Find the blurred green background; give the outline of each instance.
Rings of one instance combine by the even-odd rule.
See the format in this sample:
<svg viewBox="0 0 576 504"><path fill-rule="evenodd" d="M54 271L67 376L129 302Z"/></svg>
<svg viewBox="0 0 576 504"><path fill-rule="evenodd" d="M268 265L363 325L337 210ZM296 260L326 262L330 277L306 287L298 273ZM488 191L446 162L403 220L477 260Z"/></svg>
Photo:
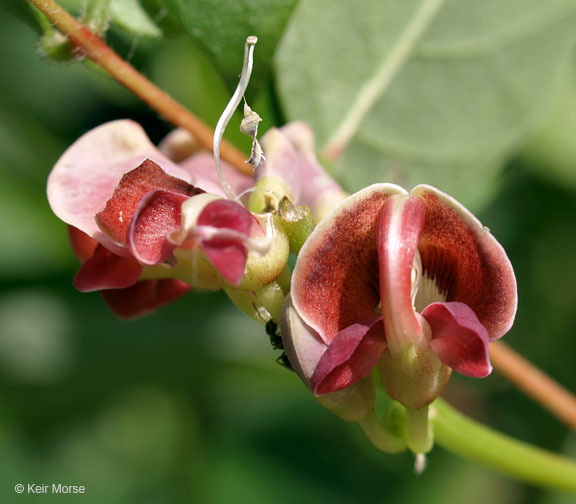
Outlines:
<svg viewBox="0 0 576 504"><path fill-rule="evenodd" d="M355 426L344 423L320 407L296 376L275 363L276 356L262 327L241 315L221 293L192 293L147 318L130 322L117 321L97 294L78 294L70 284L77 266L68 245L65 227L51 212L45 198L45 179L57 158L78 136L105 121L127 117L140 121L156 143L172 128L125 90L87 64L62 65L39 55L37 33L0 9L0 249L0 502L53 502L66 500L90 503L309 503L505 503L558 504L572 502L570 497L517 483L477 464L461 460L437 447L430 455L428 469L420 476L413 475L413 458L407 454L392 456L375 451ZM576 281L576 166L572 158L576 143L576 100L572 70L549 98L537 126L516 143L478 213L507 250L517 273L520 303L517 322L505 341L572 390L576 389L576 318L574 288ZM227 99L227 84L207 53L186 34L174 30L162 40L137 36L114 28L107 38L118 51L213 126ZM565 428L495 373L481 382L454 376L445 395L455 406L497 429L544 448L576 455L576 440ZM283 123L287 118L268 75L257 76L263 83L256 99L267 125ZM81 496L15 495L15 483L85 485L87 494Z"/></svg>

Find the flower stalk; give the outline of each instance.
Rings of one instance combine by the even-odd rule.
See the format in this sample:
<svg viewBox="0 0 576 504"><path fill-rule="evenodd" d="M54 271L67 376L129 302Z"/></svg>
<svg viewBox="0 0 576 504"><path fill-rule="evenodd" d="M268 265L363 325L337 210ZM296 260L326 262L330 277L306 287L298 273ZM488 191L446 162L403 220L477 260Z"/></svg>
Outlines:
<svg viewBox="0 0 576 504"><path fill-rule="evenodd" d="M567 390L508 346L500 342L493 342L490 347L492 362L496 370L526 394L576 432L576 398Z"/></svg>
<svg viewBox="0 0 576 504"><path fill-rule="evenodd" d="M511 477L539 486L561 490L576 494L576 462L567 458L535 447L497 432L463 415L439 398L433 405L435 413L432 417L434 425L436 443L452 453L487 465Z"/></svg>
<svg viewBox="0 0 576 504"><path fill-rule="evenodd" d="M207 125L165 92L159 88L109 47L104 40L93 33L53 0L30 0L70 41L84 55L99 65L110 74L113 78L132 92L168 121L189 131L203 147L212 150L214 133ZM233 165L239 172L252 175L252 168L244 162L246 158L243 153L227 142L221 142L221 158Z"/></svg>
<svg viewBox="0 0 576 504"><path fill-rule="evenodd" d="M393 454L403 452L406 448L406 444L403 439L395 436L386 429L378 418L374 410L364 419L358 423L364 434L374 447L386 453Z"/></svg>

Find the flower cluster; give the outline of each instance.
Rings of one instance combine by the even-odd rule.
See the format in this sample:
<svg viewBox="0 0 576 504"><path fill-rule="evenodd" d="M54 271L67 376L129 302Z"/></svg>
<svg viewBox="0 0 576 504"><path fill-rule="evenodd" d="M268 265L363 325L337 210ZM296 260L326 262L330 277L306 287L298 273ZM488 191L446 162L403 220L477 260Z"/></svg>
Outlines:
<svg viewBox="0 0 576 504"><path fill-rule="evenodd" d="M55 214L69 225L71 242L78 257L83 263L74 280L74 285L83 292L101 290L106 301L118 315L128 318L145 314L185 293L191 287L203 289L218 289L223 281L237 287L242 283L251 251L258 261L261 255L279 252L270 246L265 225L241 205L226 199L215 174L213 157L206 152L199 152L176 163L153 145L139 125L128 119L105 124L87 133L74 143L57 162L48 180L48 199ZM253 180L224 164L225 175L238 192L251 186ZM163 151L182 157L181 134L164 142Z"/></svg>
<svg viewBox="0 0 576 504"><path fill-rule="evenodd" d="M85 134L65 152L54 168L48 182L48 198L55 213L69 225L71 242L82 264L73 282L80 291L102 290L104 298L116 313L127 318L144 314L184 294L188 289L223 289L236 304L255 319L281 325L281 339L290 364L323 405L345 419L361 422L373 412L375 396L374 367L386 392L410 412L423 411L443 390L452 370L475 378L490 374L489 343L509 331L516 312L516 285L513 269L502 247L471 213L452 198L431 186L419 186L408 192L394 184L375 184L348 197L315 158L312 131L301 122L270 130L262 139L264 155L254 177L242 176L225 163L222 168L229 187L226 194L217 179L214 161L208 152L195 152L191 137L178 129L156 149L138 124L125 120L105 124ZM287 263L289 249L299 254L291 278ZM229 199L231 193L251 193L246 207L239 198ZM428 450L422 444L408 445L416 452Z"/></svg>

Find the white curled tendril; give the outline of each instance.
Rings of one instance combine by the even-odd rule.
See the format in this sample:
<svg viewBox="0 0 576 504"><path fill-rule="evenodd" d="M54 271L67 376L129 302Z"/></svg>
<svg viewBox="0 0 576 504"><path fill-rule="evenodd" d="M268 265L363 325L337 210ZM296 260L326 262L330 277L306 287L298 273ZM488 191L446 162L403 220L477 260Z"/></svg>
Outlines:
<svg viewBox="0 0 576 504"><path fill-rule="evenodd" d="M233 200L236 196L232 188L223 175L220 162L220 147L225 129L241 101L249 82L253 66L253 55L254 47L257 42L257 36L250 36L246 39L244 51L244 60L239 82L233 95L219 119L215 129L213 149L219 180L228 199Z"/></svg>

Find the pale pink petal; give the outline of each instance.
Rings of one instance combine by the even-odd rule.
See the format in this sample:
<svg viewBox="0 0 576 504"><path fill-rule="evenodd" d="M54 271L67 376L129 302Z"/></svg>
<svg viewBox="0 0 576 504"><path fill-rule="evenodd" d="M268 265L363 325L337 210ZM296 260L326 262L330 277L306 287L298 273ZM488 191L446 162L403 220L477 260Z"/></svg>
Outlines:
<svg viewBox="0 0 576 504"><path fill-rule="evenodd" d="M314 134L310 126L303 122L292 122L279 129L289 140L298 153L300 162L297 166L298 171L297 175L301 190L301 195L299 203L311 208L314 219L318 222L332 209L347 197L347 193L339 185L325 170L316 157ZM295 171L296 167L291 168Z"/></svg>
<svg viewBox="0 0 576 504"><path fill-rule="evenodd" d="M480 322L471 308L463 303L458 302L432 303L422 313L432 329L432 338L429 344L430 349L436 354L441 361L456 371L464 375L480 378L488 376L491 372L492 368L489 357L489 338L487 330Z"/></svg>
<svg viewBox="0 0 576 504"><path fill-rule="evenodd" d="M292 277L292 300L294 308L306 324L316 331L327 345L339 332L352 324L373 318L376 314L380 299L378 277L377 216L384 202L393 194L405 194L403 188L390 184L376 184L362 190L346 199L331 213L319 223L301 249Z"/></svg>
<svg viewBox="0 0 576 504"><path fill-rule="evenodd" d="M74 227L69 225L68 230L69 239L73 250L76 256L81 263L83 263L93 256L97 246L98 246L98 242L85 233Z"/></svg>
<svg viewBox="0 0 576 504"><path fill-rule="evenodd" d="M47 195L51 208L60 219L84 232L117 253L127 254L122 248L115 245L98 227L93 216L104 208L107 200L111 197L122 176L138 166L148 158L159 164L166 173L192 183L190 174L164 156L150 141L140 125L131 120L119 120L104 124L88 132L71 145L56 163L48 179Z"/></svg>
<svg viewBox="0 0 576 504"><path fill-rule="evenodd" d="M311 386L314 393L318 395L343 389L370 374L380 358L386 347L382 317L375 317L368 321L352 324L338 333L334 338L320 359L311 380Z"/></svg>
<svg viewBox="0 0 576 504"><path fill-rule="evenodd" d="M219 180L213 155L209 152L203 151L181 162L180 167L188 172L194 181L194 185L203 189L208 193L215 194L226 197ZM253 177L242 174L227 162L222 161L221 166L224 176L234 191L238 194L253 186L255 182Z"/></svg>
<svg viewBox="0 0 576 504"><path fill-rule="evenodd" d="M81 292L88 292L105 289L114 289L127 287L132 285L137 282L142 272L142 267L133 257L122 257L115 254L110 251L100 244L92 255L79 269L73 281L73 285Z"/></svg>
<svg viewBox="0 0 576 504"><path fill-rule="evenodd" d="M424 273L435 280L441 291L445 293L447 301L458 301L466 304L473 310L482 325L487 329L490 339L497 339L509 330L513 322L516 311L517 299L516 281L512 266L503 248L484 226L466 209L451 197L429 186L418 186L410 194L419 197L426 207L426 220L419 246Z"/></svg>
<svg viewBox="0 0 576 504"><path fill-rule="evenodd" d="M171 160L177 163L179 163L202 150L202 147L194 136L187 130L183 128L176 128L167 135L158 145L158 149Z"/></svg>
<svg viewBox="0 0 576 504"><path fill-rule="evenodd" d="M292 305L292 298L289 294L284 301L282 312L281 331L283 346L292 367L308 387L311 388L311 378L314 373L319 360L326 350L327 346L315 330L307 325L302 319Z"/></svg>
<svg viewBox="0 0 576 504"><path fill-rule="evenodd" d="M240 239L227 236L217 237L202 241L202 248L207 258L217 270L224 280L231 284L236 285L240 283L244 274L248 251L245 244ZM257 224L251 213L242 206L234 202L226 200L216 200L207 204L198 216L197 226L210 226L216 228L230 229L249 237L253 226Z"/></svg>
<svg viewBox="0 0 576 504"><path fill-rule="evenodd" d="M328 175L317 159L314 150L314 140L312 131L305 123L295 122L280 129L272 128L262 137L262 147L266 156L266 161L258 174L259 178L263 176L277 177L283 181L292 192L286 195L295 203L310 207L314 219L318 221L347 196L333 178Z"/></svg>
<svg viewBox="0 0 576 504"><path fill-rule="evenodd" d="M177 279L161 279L159 280L146 280L140 281L132 286L122 289L111 289L102 291L102 296L114 313L119 317L125 319L132 319L153 313L156 309L177 299L186 293L190 289L189 285Z"/></svg>
<svg viewBox="0 0 576 504"><path fill-rule="evenodd" d="M414 310L411 295L411 282L414 260L424 223L426 209L420 199L403 195L393 195L384 202L378 215L378 233L377 240L379 267L381 309L388 343L393 354L404 349L410 343L417 343L423 336L423 332Z"/></svg>
<svg viewBox="0 0 576 504"><path fill-rule="evenodd" d="M181 209L182 203L188 199L187 195L161 190L156 190L148 193L141 199L135 212L128 231L128 247L136 259L143 264L152 265L166 261L171 254L175 246L169 242L167 238L168 234L180 228L182 214Z"/></svg>
<svg viewBox="0 0 576 504"><path fill-rule="evenodd" d="M147 193L160 189L184 195L188 197L204 192L178 178L167 175L155 162L147 159L141 165L122 176L121 180L108 201L104 209L95 216L95 220L102 231L113 241L121 245L126 245L130 225L141 200Z"/></svg>

